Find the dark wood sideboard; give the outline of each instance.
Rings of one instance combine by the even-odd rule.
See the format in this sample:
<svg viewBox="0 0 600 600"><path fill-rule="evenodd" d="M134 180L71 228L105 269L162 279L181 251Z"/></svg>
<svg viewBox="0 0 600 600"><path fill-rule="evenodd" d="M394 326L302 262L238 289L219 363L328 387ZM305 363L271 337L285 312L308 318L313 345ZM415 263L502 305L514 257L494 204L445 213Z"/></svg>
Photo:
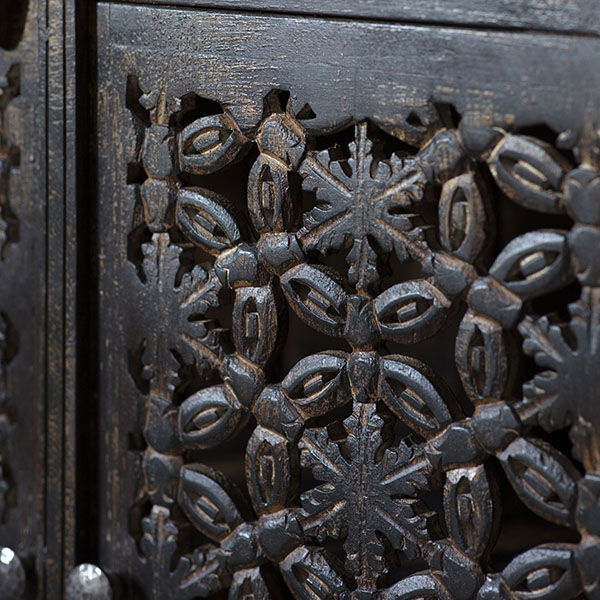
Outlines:
<svg viewBox="0 0 600 600"><path fill-rule="evenodd" d="M0 0L0 600L225 600L600 600L600 5L594 0L303 0Z"/></svg>

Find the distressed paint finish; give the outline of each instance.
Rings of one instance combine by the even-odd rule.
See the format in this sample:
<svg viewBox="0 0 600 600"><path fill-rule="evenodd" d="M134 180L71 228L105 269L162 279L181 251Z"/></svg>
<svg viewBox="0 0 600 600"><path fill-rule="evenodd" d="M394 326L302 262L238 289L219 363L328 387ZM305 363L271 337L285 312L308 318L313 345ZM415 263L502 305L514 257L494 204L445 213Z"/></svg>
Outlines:
<svg viewBox="0 0 600 600"><path fill-rule="evenodd" d="M461 0L450 5L442 0L378 0L358 0L342 4L332 1L306 0L301 3L289 0L176 0L168 4L208 9L228 9L232 11L269 12L292 14L320 15L335 18L360 18L368 20L382 20L406 22L436 23L440 25L452 24L461 27L511 28L527 30L565 31L571 33L581 33L598 34L600 23L600 8L586 0L567 2L560 0L538 0L531 2L524 0L503 0L492 3L481 0ZM132 0L140 4L166 4L161 0Z"/></svg>
<svg viewBox="0 0 600 600"><path fill-rule="evenodd" d="M73 0L17 0L0 6L0 539L6 561L0 572L0 595L55 599L67 594L163 599L228 594L230 598L525 598L597 598L599 553L598 328L598 100L599 8L590 1L419 2L321 2L194 0L77 3ZM86 573L96 574L96 588L86 584Z"/></svg>
<svg viewBox="0 0 600 600"><path fill-rule="evenodd" d="M227 589L229 597L460 598L595 597L597 440L592 437L598 414L584 391L569 401L567 386L590 390L597 341L598 281L590 246L597 245L597 144L595 128L599 84L591 61L599 43L595 38L437 27L117 5L99 6L99 197L117 199L100 203L100 398L105 432L101 529L107 536L100 563L110 574L134 552L122 581L131 596L142 589L153 598L203 597ZM499 508L519 502L538 519L561 526L543 539L532 532L507 550ZM321 335L322 347L283 369L281 357L307 341L285 335L287 321L304 323L303 336ZM561 328L546 318L552 293L563 305ZM437 359L435 341L448 345L456 367ZM572 448L548 443L554 431L570 432ZM566 74L586 86L564 86ZM452 372L446 385L434 371Z"/></svg>

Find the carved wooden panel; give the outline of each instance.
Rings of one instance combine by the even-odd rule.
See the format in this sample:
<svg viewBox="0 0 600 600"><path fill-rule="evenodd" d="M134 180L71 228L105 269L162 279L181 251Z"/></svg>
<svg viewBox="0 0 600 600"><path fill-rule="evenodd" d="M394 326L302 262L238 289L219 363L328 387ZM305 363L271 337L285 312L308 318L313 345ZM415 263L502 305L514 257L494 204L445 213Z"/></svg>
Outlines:
<svg viewBox="0 0 600 600"><path fill-rule="evenodd" d="M497 32L482 39L476 33L367 23L348 25L307 18L236 17L216 13L101 5L98 102L100 334L100 566L119 577L129 597L170 598L437 599L598 598L600 593L600 413L598 409L600 328L600 183L596 122L598 77L584 60L600 42ZM584 89L562 88L553 59L570 67L573 82L585 73ZM316 61L307 60L311 39L323 44ZM450 53L451 70L439 65Z"/></svg>

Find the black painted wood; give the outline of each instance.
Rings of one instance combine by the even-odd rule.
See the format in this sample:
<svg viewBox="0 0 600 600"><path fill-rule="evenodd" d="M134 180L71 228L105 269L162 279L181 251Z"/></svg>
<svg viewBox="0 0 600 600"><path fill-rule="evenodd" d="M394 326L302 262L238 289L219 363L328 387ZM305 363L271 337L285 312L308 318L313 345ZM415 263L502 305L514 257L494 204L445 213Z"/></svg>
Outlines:
<svg viewBox="0 0 600 600"><path fill-rule="evenodd" d="M559 453L572 449L539 431L565 430L569 422L544 411L558 410L560 392L552 393L552 408L539 409L525 354L547 367L543 316L554 308L537 297L564 307L575 299L592 323L594 284L585 273L589 252L564 245L597 230L569 200L564 181L576 188L595 172L598 81L594 68L599 42L595 37L403 24L105 3L98 6L99 339L101 430L100 565L109 573L120 570L127 594L174 599L230 591L231 597L311 597L310 582L319 579L317 597L394 598L428 593L440 598L508 598L528 572L574 559L586 575L563 586L565 597L579 598L584 581L594 590L593 549L570 545L596 525L594 517L575 523L575 501L566 490L594 484L594 459L586 458L587 480ZM382 479L421 457L417 477L387 492ZM590 356L573 359L563 346L561 363L574 365L570 378L587 371ZM396 498L410 502L410 534L402 525ZM572 435L579 461L588 435L574 427ZM532 589L551 595L551 582L530 580ZM411 220L414 211L431 227L432 238ZM542 479L561 502L543 500ZM174 572L166 568L177 548L183 556ZM525 551L548 541L561 542L556 548ZM397 442L411 430L410 450ZM506 479L487 472L499 464ZM427 493L430 512L416 499ZM499 522L500 503L511 507ZM376 520L383 513L390 515L386 527Z"/></svg>
<svg viewBox="0 0 600 600"><path fill-rule="evenodd" d="M299 598L513 600L535 592L536 598L597 599L600 538L598 404L600 200L598 194L599 7L593 1L399 1L141 0L84 3L73 0L16 0L0 7L0 598L42 599Z"/></svg>
<svg viewBox="0 0 600 600"><path fill-rule="evenodd" d="M589 0L579 0L572 2L562 2L554 0L538 0L534 2L523 0L503 0L496 2L487 2L483 0L465 0L449 3L442 0L356 0L342 3L329 0L306 0L302 2L291 0L178 0L171 2L160 0L131 0L135 3L168 6L185 6L206 9L228 9L232 11L272 12L287 14L299 14L339 18L357 18L369 20L383 20L409 22L434 23L439 25L453 24L459 27L485 27L556 31L597 35L600 30L600 8Z"/></svg>

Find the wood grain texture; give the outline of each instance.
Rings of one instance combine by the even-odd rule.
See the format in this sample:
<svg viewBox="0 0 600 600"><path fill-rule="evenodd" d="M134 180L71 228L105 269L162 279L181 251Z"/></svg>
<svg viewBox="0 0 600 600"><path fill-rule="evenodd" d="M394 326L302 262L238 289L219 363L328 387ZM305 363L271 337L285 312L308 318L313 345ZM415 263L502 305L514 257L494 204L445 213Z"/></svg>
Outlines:
<svg viewBox="0 0 600 600"><path fill-rule="evenodd" d="M592 38L578 39L541 34L465 31L444 28L366 23L332 23L322 19L257 16L247 17L215 12L194 13L173 9L100 5L100 36L110 38L112 64L119 60L136 61L136 53L143 53L147 66L139 71L142 90L164 88L168 96L180 96L191 89L206 98L226 98L232 113L242 128L255 126L262 114L262 98L273 88L290 90L294 113L309 103L317 118L306 123L311 130L336 129L354 119L372 118L393 130L395 123L413 109L424 108L431 101L451 103L467 119L500 125L521 126L544 122L557 131L582 128L576 115L586 114L589 120L595 119L600 76L595 68L600 42ZM110 69L105 52L100 57L100 70ZM165 70L177 70L177 78L164 78ZM314 56L308 65L304 58Z"/></svg>
<svg viewBox="0 0 600 600"><path fill-rule="evenodd" d="M41 598L44 589L46 557L46 465L47 439L45 393L46 353L46 262L47 254L46 223L46 186L44 84L43 47L40 43L37 16L42 7L36 0L11 5L14 29L4 22L0 28L0 78L4 89L7 74L14 68L18 74L18 93L3 110L3 122L0 126L0 153L3 172L7 159L10 165L2 182L2 219L7 219L6 206L10 207L9 221L14 225L6 231L0 263L0 311L4 323L2 337L4 381L2 385L1 464L8 486L5 509L0 519L0 538L2 546L10 546L24 563L28 581L27 593ZM16 150L11 156L5 155L6 144Z"/></svg>
<svg viewBox="0 0 600 600"><path fill-rule="evenodd" d="M600 7L592 0L579 0L571 2L560 0L501 0L493 3L483 0L462 0L450 3L440 0L355 0L343 3L327 0L306 0L300 3L293 0L176 0L172 2L161 0L131 0L131 3L165 5L176 5L207 9L220 9L227 8L233 11L250 11L313 15L343 18L355 18L436 24L453 24L460 27L483 27L557 31L573 33L598 34L600 30Z"/></svg>
<svg viewBox="0 0 600 600"><path fill-rule="evenodd" d="M502 598L538 567L563 569L565 596L575 598L583 587L570 576L574 559L597 588L591 569L594 549L569 546L510 551L503 572L484 568L498 526L494 481L483 467L486 455L499 458L512 490L536 517L570 528L575 521L575 471L547 444L527 438L534 421L548 415L531 407L536 391L521 405L505 402L504 393L512 384L512 337L525 303L570 284L574 276L565 260L570 217L578 222L574 236L597 236L578 213L579 190L569 195L560 185L569 178L574 190L594 187L571 161L597 167L596 129L600 80L594 66L600 43L595 37L322 19L314 17L232 13L103 3L98 7L98 231L101 470L99 564L107 573L120 573L128 597L185 598L230 588L234 597L265 597L267 585L256 565L276 565L295 597L314 597L306 581L318 580L322 596L345 597L346 582L317 546L303 546L299 539L342 538L345 530L345 573L354 579L355 598L430 596L450 598ZM323 353L302 357L273 381L265 366L274 352L284 306L314 332L329 336ZM415 501L411 535L395 536L398 527L357 526L356 515L395 510L376 471L416 461L415 482L391 477ZM403 345L409 352L433 335L430 357L442 370L455 362L459 389L475 412L467 418L445 392L445 387L419 359L377 354L384 343ZM382 590L389 545L427 560L432 572L402 579ZM440 250L425 249L425 233L404 212L431 196L439 193ZM447 472L443 504L451 542L442 541L415 497L440 485L439 470ZM206 456L225 471L239 435L253 513L224 477L202 464ZM429 279L395 282L374 294L383 277L379 255L393 253L400 262L415 260ZM504 203L521 210L523 232L511 234L510 216L500 214L494 257L483 267L489 276L476 274L492 228L488 202L498 211ZM206 313L217 308L220 286L230 287L233 352L226 351ZM169 569L185 521L212 542L206 550L184 556L175 570ZM455 302L466 308L448 342L456 357L439 359L437 340ZM187 394L179 379L188 360L202 373L208 363L219 378ZM405 178L398 155L375 169L371 148L397 143L399 153L419 166ZM423 439L404 452L394 446L388 423L397 418ZM302 180L303 193L316 195L300 226L295 224L293 174ZM529 353L539 356L544 319L521 323ZM325 483L300 495L301 507L288 501L296 495L298 465ZM598 285L582 240L577 275L583 287ZM581 532L596 528L592 499L582 502ZM578 310L591 323L599 302L582 292ZM322 257L348 250L341 278ZM331 411L352 408L330 428L312 425ZM225 184L214 175L237 161L244 166ZM532 577L526 584L551 595L554 581ZM446 110L450 120L462 117L459 128L434 122L434 112ZM592 476L582 486L594 486L596 455L583 458ZM577 433L578 447L585 450L588 430ZM389 233L405 217L405 235ZM526 136L524 130L552 138L553 143ZM228 201L227 185L244 189ZM178 279L180 259L186 255L186 273ZM244 430L250 412L259 426ZM505 196L489 194L484 179ZM171 515L180 509L185 516L177 525ZM409 199L391 192L410 187ZM573 364L565 344L563 363ZM148 560L130 560L139 550ZM334 515L343 506L344 523ZM214 259L214 272L202 266Z"/></svg>

